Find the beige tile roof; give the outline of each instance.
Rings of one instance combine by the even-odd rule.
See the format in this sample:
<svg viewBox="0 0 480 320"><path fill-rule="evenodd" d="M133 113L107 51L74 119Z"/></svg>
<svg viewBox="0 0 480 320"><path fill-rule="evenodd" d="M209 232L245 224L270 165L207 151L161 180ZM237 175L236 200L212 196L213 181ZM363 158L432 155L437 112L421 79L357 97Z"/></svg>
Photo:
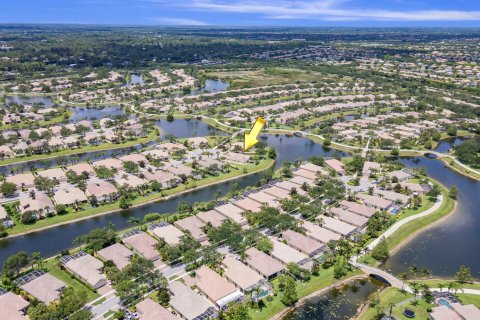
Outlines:
<svg viewBox="0 0 480 320"><path fill-rule="evenodd" d="M226 269L223 275L228 279L237 285L242 291L246 291L258 285L263 279L263 277L255 271L244 264L240 261L231 256L226 256L222 262Z"/></svg>
<svg viewBox="0 0 480 320"><path fill-rule="evenodd" d="M175 311L183 316L186 320L192 320L205 313L208 309L214 307L207 300L185 285L179 281L175 281L170 283L169 284L169 290L173 293L173 297L171 297L170 304Z"/></svg>
<svg viewBox="0 0 480 320"><path fill-rule="evenodd" d="M351 233L356 230L357 227L342 221L326 216L319 216L318 218L322 220L321 226L327 229L342 235L345 236Z"/></svg>
<svg viewBox="0 0 480 320"><path fill-rule="evenodd" d="M184 231L186 231L190 232L191 236L198 241L203 241L206 239L206 235L203 231L202 229L205 225L205 223L203 222L195 216L192 216L179 220L174 223L177 227Z"/></svg>
<svg viewBox="0 0 480 320"><path fill-rule="evenodd" d="M169 224L169 225L164 226L160 227L157 227L152 230L153 234L159 238L164 240L167 244L171 245L175 245L179 244L181 239L184 235L184 233L174 226Z"/></svg>
<svg viewBox="0 0 480 320"><path fill-rule="evenodd" d="M311 222L307 221L303 221L303 226L305 229L307 233L307 235L325 244L326 244L331 240L339 240L342 236L338 234L326 229L319 226Z"/></svg>
<svg viewBox="0 0 480 320"><path fill-rule="evenodd" d="M79 189L75 187L71 187L69 188L60 189L54 193L54 198L56 203L68 205L74 204L76 201L83 202L87 201L88 200L84 192Z"/></svg>
<svg viewBox="0 0 480 320"><path fill-rule="evenodd" d="M6 294L0 295L0 318L7 320L28 320L28 318L24 315L23 311L28 307L29 303L21 297L11 292L7 292Z"/></svg>
<svg viewBox="0 0 480 320"><path fill-rule="evenodd" d="M91 182L86 185L86 189L87 193L88 194L92 196L99 197L107 196L111 194L116 194L118 191L116 187L114 185L107 181L99 181L97 182Z"/></svg>
<svg viewBox="0 0 480 320"><path fill-rule="evenodd" d="M287 230L282 233L282 238L286 241L288 245L308 255L310 255L314 253L322 250L326 247L323 244L304 235L291 230Z"/></svg>
<svg viewBox="0 0 480 320"><path fill-rule="evenodd" d="M273 244L273 249L270 253L270 255L276 258L283 263L286 264L293 262L294 263L300 263L306 260L308 256L301 252L281 242L274 238L270 238L270 240Z"/></svg>
<svg viewBox="0 0 480 320"><path fill-rule="evenodd" d="M51 302L59 299L62 291L66 286L66 284L58 279L47 273L21 286L21 288L39 300L43 302L48 305Z"/></svg>
<svg viewBox="0 0 480 320"><path fill-rule="evenodd" d="M166 309L151 299L148 298L141 302L136 305L136 310L139 315L139 320L177 320L179 319Z"/></svg>
<svg viewBox="0 0 480 320"><path fill-rule="evenodd" d="M248 258L246 259L247 264L267 278L276 274L283 271L284 267L282 263L278 261L266 254L260 251L255 248L250 248L245 252Z"/></svg>
<svg viewBox="0 0 480 320"><path fill-rule="evenodd" d="M123 239L123 242L135 249L138 252L146 259L154 261L159 259L159 252L156 250L157 240L147 234L143 232L131 236L127 238Z"/></svg>
<svg viewBox="0 0 480 320"><path fill-rule="evenodd" d="M115 244L105 248L97 252L98 256L105 261L112 260L117 267L117 268L121 270L127 266L130 262L131 257L132 257L134 253L120 243L115 243Z"/></svg>
<svg viewBox="0 0 480 320"><path fill-rule="evenodd" d="M245 198L233 202L233 204L241 210L244 211L260 212L262 207L261 203L258 202L250 198Z"/></svg>
<svg viewBox="0 0 480 320"><path fill-rule="evenodd" d="M206 266L201 266L195 273L196 285L204 294L208 296L210 300L216 302L228 296L233 293L237 290L234 285L230 283L215 272Z"/></svg>
<svg viewBox="0 0 480 320"><path fill-rule="evenodd" d="M247 219L241 214L245 211L230 203L228 203L217 207L216 206L214 210L218 212L229 219L230 219L236 223L243 225L247 224ZM252 201L254 200L249 200Z"/></svg>
<svg viewBox="0 0 480 320"><path fill-rule="evenodd" d="M206 224L209 223L214 227L216 228L222 225L222 224L227 218L216 211L214 210L208 210L210 211L205 211L199 212L196 216Z"/></svg>
<svg viewBox="0 0 480 320"><path fill-rule="evenodd" d="M68 261L65 265L66 268L78 276L84 281L93 287L98 288L103 286L107 283L107 279L103 275L101 271L103 267L103 263L99 260L92 256L88 254Z"/></svg>

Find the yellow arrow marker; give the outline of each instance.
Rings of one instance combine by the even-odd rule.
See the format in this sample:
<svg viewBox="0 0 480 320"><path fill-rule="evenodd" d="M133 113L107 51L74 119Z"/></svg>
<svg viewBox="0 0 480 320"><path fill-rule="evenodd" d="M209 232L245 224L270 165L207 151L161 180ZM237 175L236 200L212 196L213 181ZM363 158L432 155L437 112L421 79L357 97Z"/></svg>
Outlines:
<svg viewBox="0 0 480 320"><path fill-rule="evenodd" d="M255 122L249 133L245 133L244 140L244 151L246 151L252 147L257 143L260 141L257 138L261 130L265 124L266 122L264 118L260 117L258 117Z"/></svg>

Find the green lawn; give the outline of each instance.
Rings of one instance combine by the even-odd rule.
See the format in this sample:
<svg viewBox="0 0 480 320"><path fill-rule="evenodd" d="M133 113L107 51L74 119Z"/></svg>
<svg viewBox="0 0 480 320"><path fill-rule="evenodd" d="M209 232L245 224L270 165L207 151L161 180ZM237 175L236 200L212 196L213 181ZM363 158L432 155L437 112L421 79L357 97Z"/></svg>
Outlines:
<svg viewBox="0 0 480 320"><path fill-rule="evenodd" d="M480 308L480 295L458 293L457 295L458 297L464 305L473 304L477 307Z"/></svg>
<svg viewBox="0 0 480 320"><path fill-rule="evenodd" d="M89 302L99 297L100 295L92 290L72 276L65 271L60 269L58 265L58 260L56 257L48 260L44 262L44 268L53 276L57 278L65 283L70 287L74 289L79 292L86 292Z"/></svg>
<svg viewBox="0 0 480 320"><path fill-rule="evenodd" d="M210 176L202 180L196 181L191 180L186 184L181 184L177 187L159 192L155 192L145 196L139 196L132 201L132 205L139 205L148 201L165 199L166 197L173 196L181 192L205 186L209 184L213 184L248 173L263 171L272 165L275 161L271 159L267 159L262 161L257 165L253 163L245 165L237 165L238 169L232 169L230 173L220 174L217 176ZM53 217L43 219L37 221L33 224L23 224L17 221L17 224L12 228L8 230L9 235L13 235L24 232L30 232L41 228L48 227L74 220L91 216L114 210L119 210L119 206L118 202L108 204L97 207L90 207L87 209L74 212L70 209L70 213L63 215L57 215Z"/></svg>
<svg viewBox="0 0 480 320"><path fill-rule="evenodd" d="M386 308L387 308L389 302L398 303L408 299L414 296L408 293L404 292L396 288L390 287L382 291L379 296L380 300L380 304ZM370 320L375 316L376 312L375 308L370 307L365 309L357 320Z"/></svg>
<svg viewBox="0 0 480 320"><path fill-rule="evenodd" d="M444 284L444 289L446 292L447 288L448 282L453 281L455 280L451 279L453 280L443 279L429 279L427 280L418 280L418 282L428 284L430 288L439 288L440 283ZM463 288L474 289L479 289L480 291L480 282L477 282L473 283L467 283L459 285Z"/></svg>
<svg viewBox="0 0 480 320"><path fill-rule="evenodd" d="M350 273L342 279L335 279L333 276L333 267L325 270L322 269L319 276L315 277L312 276L311 280L307 283L297 283L297 294L299 299L309 295L338 281L361 273L362 272L357 270ZM286 308L281 301L281 293L278 293L278 295L273 297L272 301L263 300L266 306L263 310L250 308L249 313L253 320L265 320L269 319ZM275 288L278 286L278 282L276 279L272 282Z"/></svg>
<svg viewBox="0 0 480 320"><path fill-rule="evenodd" d="M398 319L405 320L409 320L411 319L403 315L403 311L407 308L414 311L416 316L415 318L418 319L429 319L429 314L427 310L428 309L436 306L433 304L429 304L427 303L423 300L417 299L418 303L415 307L411 302L400 306L394 307L392 315Z"/></svg>
<svg viewBox="0 0 480 320"><path fill-rule="evenodd" d="M416 219L406 224L400 228L392 235L387 239L388 241L390 250L392 250L410 236L414 233L424 228L450 213L454 209L455 201L451 199L448 195L448 191L442 184L438 184L442 193L444 200L442 204L439 209L432 213L424 217Z"/></svg>

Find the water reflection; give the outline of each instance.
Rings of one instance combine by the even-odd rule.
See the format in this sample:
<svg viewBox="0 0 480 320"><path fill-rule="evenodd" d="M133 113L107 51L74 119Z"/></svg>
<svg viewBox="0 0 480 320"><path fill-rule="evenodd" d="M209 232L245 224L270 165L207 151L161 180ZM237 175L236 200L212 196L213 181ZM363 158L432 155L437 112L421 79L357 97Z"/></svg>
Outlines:
<svg viewBox="0 0 480 320"><path fill-rule="evenodd" d="M309 299L302 305L298 307L285 316L282 320L311 320L315 319L328 320L333 320L350 319L357 314L357 310L363 303L367 301L369 295L377 290L378 286L371 281L363 280L356 280L343 287L337 289L333 289L324 294Z"/></svg>
<svg viewBox="0 0 480 320"><path fill-rule="evenodd" d="M43 96L6 96L5 100L6 104L15 103L23 105L32 105L36 103L39 104L43 104L44 107L50 107L54 104L51 97Z"/></svg>
<svg viewBox="0 0 480 320"><path fill-rule="evenodd" d="M390 269L396 274L406 271L413 264L431 269L434 276L452 277L462 264L470 267L473 275L478 278L480 277L480 255L476 254L480 243L480 182L458 174L446 168L441 161L418 157L400 159L400 161L409 167L426 167L428 175L438 180L448 188L455 184L459 191L457 206L454 213L444 220L421 233L392 256L385 267Z"/></svg>
<svg viewBox="0 0 480 320"><path fill-rule="evenodd" d="M159 120L155 121L155 125L160 128L161 134L161 138L164 138L165 136L172 135L177 138L186 138L200 136L224 135L228 134L213 127L202 121L197 119L175 119L174 121L170 122L166 120Z"/></svg>
<svg viewBox="0 0 480 320"><path fill-rule="evenodd" d="M217 92L226 90L229 86L229 83L221 80L217 80L207 79L203 87L191 91L190 95L197 95L206 92Z"/></svg>

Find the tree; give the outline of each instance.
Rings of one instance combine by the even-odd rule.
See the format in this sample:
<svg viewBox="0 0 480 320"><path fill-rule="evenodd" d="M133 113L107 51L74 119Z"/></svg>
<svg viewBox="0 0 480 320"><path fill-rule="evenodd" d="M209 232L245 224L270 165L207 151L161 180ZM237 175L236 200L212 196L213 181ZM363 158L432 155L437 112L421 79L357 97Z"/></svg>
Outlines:
<svg viewBox="0 0 480 320"><path fill-rule="evenodd" d="M225 320L250 320L252 319L249 313L249 310L247 305L245 304L239 303L235 303L231 305L230 305L228 309L225 313Z"/></svg>
<svg viewBox="0 0 480 320"><path fill-rule="evenodd" d="M0 187L0 191L4 197L8 197L6 198L13 196L17 190L17 186L13 183L8 182L4 182Z"/></svg>
<svg viewBox="0 0 480 320"><path fill-rule="evenodd" d="M458 193L458 189L454 184L449 190L449 197L453 199L457 199Z"/></svg>
<svg viewBox="0 0 480 320"><path fill-rule="evenodd" d="M469 268L464 265L461 265L457 273L455 275L455 279L460 283L465 283L472 282L473 278L471 273L470 268Z"/></svg>
<svg viewBox="0 0 480 320"><path fill-rule="evenodd" d="M283 292L281 299L282 303L287 306L291 306L295 304L298 300L298 298L296 288L296 284L294 278L289 276L285 276Z"/></svg>
<svg viewBox="0 0 480 320"><path fill-rule="evenodd" d="M29 210L24 212L23 212L21 216L21 222L24 224L30 224L35 222L37 218L35 212Z"/></svg>
<svg viewBox="0 0 480 320"><path fill-rule="evenodd" d="M97 251L115 243L116 237L116 233L114 229L110 227L106 227L102 228L97 228L92 230L88 233L82 236L78 237L73 242L78 245L86 245L87 248Z"/></svg>
<svg viewBox="0 0 480 320"><path fill-rule="evenodd" d="M68 211L67 212L68 207L66 205L62 204L58 204L54 207L57 214L62 215L67 213Z"/></svg>
<svg viewBox="0 0 480 320"><path fill-rule="evenodd" d="M259 250L263 252L268 253L272 250L273 250L273 243L266 237L264 237L257 243L256 248Z"/></svg>
<svg viewBox="0 0 480 320"><path fill-rule="evenodd" d="M3 265L3 272L7 277L11 277L16 276L20 273L21 269L25 267L29 264L30 260L28 255L26 252L22 251L11 256L6 259Z"/></svg>
<svg viewBox="0 0 480 320"><path fill-rule="evenodd" d="M348 263L345 258L346 257L340 256L338 256L334 264L334 276L337 280L338 279L346 275L348 271Z"/></svg>
<svg viewBox="0 0 480 320"><path fill-rule="evenodd" d="M371 254L373 258L379 261L384 262L389 258L389 250L387 240L383 236L380 241L376 247L372 250Z"/></svg>
<svg viewBox="0 0 480 320"><path fill-rule="evenodd" d="M33 252L31 255L32 260L37 264L40 269L44 268L43 267L43 260L40 252Z"/></svg>
<svg viewBox="0 0 480 320"><path fill-rule="evenodd" d="M318 260L314 259L316 260L313 260L313 263L310 271L313 276L318 276L320 273L320 265L318 261Z"/></svg>
<svg viewBox="0 0 480 320"><path fill-rule="evenodd" d="M119 207L122 209L126 209L130 207L131 206L131 202L128 196L124 195L122 195L119 200Z"/></svg>

